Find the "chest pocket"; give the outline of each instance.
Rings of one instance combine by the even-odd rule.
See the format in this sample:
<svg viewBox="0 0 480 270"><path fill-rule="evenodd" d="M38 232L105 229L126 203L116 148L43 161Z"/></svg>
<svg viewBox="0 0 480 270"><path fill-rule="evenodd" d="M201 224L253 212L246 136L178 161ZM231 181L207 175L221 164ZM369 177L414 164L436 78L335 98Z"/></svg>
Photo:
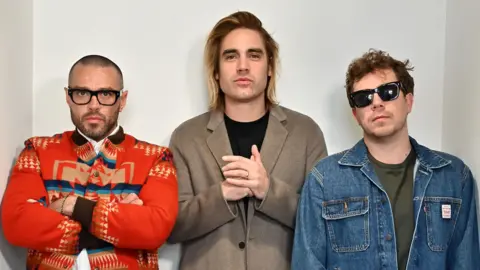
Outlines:
<svg viewBox="0 0 480 270"><path fill-rule="evenodd" d="M356 252L366 250L370 245L369 222L369 201L368 197L354 197L337 200L332 200L323 202L322 209L322 216L326 223L328 231L328 235L332 248L336 252Z"/></svg>
<svg viewBox="0 0 480 270"><path fill-rule="evenodd" d="M461 208L462 200L457 198L445 197L424 197L424 210L426 218L427 240L429 248L433 251L445 251L447 248L450 242L454 232L457 219Z"/></svg>

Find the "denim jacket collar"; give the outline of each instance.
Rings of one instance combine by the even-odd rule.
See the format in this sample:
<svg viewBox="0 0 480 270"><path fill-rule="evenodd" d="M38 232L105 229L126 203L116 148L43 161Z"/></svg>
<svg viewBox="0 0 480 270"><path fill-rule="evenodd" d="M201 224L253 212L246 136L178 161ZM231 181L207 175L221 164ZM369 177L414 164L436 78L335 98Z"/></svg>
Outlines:
<svg viewBox="0 0 480 270"><path fill-rule="evenodd" d="M417 155L417 162L423 167L430 169L437 169L445 166L451 163L451 160L448 160L442 157L435 152L420 144L413 138L409 137L412 146ZM367 148L365 144L363 137L351 149L345 151L345 152L338 162L341 165L357 167L362 167L368 163L369 163L367 152Z"/></svg>

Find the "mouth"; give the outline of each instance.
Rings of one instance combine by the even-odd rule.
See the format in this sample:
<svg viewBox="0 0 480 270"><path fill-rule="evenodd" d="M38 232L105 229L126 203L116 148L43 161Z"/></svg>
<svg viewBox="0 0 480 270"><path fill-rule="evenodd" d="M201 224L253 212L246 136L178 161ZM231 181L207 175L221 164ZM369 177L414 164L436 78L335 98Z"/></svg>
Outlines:
<svg viewBox="0 0 480 270"><path fill-rule="evenodd" d="M251 84L252 82L253 81L247 78L240 78L234 81L235 82L237 86L242 87L249 87Z"/></svg>
<svg viewBox="0 0 480 270"><path fill-rule="evenodd" d="M90 123L97 123L102 122L105 120L102 117L98 116L91 116L83 118L86 119L84 120Z"/></svg>
<svg viewBox="0 0 480 270"><path fill-rule="evenodd" d="M382 116L377 116L373 118L373 122L378 121L376 120L381 120L388 119L388 117L386 116L380 115Z"/></svg>

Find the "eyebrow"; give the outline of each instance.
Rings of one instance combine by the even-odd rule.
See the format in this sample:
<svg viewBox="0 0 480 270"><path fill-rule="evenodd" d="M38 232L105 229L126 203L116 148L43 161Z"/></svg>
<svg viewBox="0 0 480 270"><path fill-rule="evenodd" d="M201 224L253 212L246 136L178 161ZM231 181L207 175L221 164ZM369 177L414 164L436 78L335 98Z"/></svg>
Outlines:
<svg viewBox="0 0 480 270"><path fill-rule="evenodd" d="M93 90L86 87L73 86L69 86L70 89L81 90L99 91L120 91L120 90L112 88L113 87L106 87L97 89L93 89Z"/></svg>
<svg viewBox="0 0 480 270"><path fill-rule="evenodd" d="M255 53L264 54L264 51L260 48L251 48L246 51L249 53ZM225 55L234 53L238 53L238 50L236 49L227 49L223 51L222 55Z"/></svg>

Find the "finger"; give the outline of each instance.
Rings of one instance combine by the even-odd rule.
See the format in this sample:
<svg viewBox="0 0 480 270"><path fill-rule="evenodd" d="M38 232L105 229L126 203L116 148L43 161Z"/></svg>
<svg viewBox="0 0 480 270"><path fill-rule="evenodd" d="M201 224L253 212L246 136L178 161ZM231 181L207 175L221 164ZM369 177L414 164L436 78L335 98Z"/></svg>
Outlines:
<svg viewBox="0 0 480 270"><path fill-rule="evenodd" d="M248 172L245 170L228 170L223 173L225 177L232 178L246 178L248 176Z"/></svg>
<svg viewBox="0 0 480 270"><path fill-rule="evenodd" d="M257 146L255 145L253 145L251 151L252 151L252 155L253 155L256 162L260 162L261 164L261 156Z"/></svg>
<svg viewBox="0 0 480 270"><path fill-rule="evenodd" d="M32 199L28 199L27 202L32 203L36 203L37 201Z"/></svg>
<svg viewBox="0 0 480 270"><path fill-rule="evenodd" d="M249 160L241 156L223 156L222 159L227 162L232 162L246 160Z"/></svg>
<svg viewBox="0 0 480 270"><path fill-rule="evenodd" d="M140 199L136 199L132 201L131 204L140 205L140 206L143 205L143 201Z"/></svg>
<svg viewBox="0 0 480 270"><path fill-rule="evenodd" d="M244 160L235 162L232 162L222 167L222 171L235 170L243 170L248 171L252 161L245 159L246 160L249 162L245 162Z"/></svg>
<svg viewBox="0 0 480 270"><path fill-rule="evenodd" d="M136 199L138 199L138 197L135 193L131 193L127 195L121 202L121 203L125 203L129 204L130 203Z"/></svg>
<svg viewBox="0 0 480 270"><path fill-rule="evenodd" d="M236 179L232 178L228 178L225 180L226 182L239 187L244 187L252 189L253 188L254 190L257 186L257 181L251 180Z"/></svg>

